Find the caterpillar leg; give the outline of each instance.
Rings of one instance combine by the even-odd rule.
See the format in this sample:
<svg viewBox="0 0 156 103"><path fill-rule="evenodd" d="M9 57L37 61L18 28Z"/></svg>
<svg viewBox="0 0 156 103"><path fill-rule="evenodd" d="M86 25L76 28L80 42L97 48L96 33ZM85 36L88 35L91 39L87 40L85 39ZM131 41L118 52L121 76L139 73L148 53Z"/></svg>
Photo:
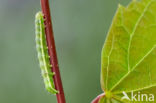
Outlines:
<svg viewBox="0 0 156 103"><path fill-rule="evenodd" d="M56 94L60 92L56 90L56 89L49 86L45 88L47 89L47 91L53 94Z"/></svg>
<svg viewBox="0 0 156 103"><path fill-rule="evenodd" d="M47 73L48 72L42 72L43 77L54 76L55 74L55 72L51 72Z"/></svg>

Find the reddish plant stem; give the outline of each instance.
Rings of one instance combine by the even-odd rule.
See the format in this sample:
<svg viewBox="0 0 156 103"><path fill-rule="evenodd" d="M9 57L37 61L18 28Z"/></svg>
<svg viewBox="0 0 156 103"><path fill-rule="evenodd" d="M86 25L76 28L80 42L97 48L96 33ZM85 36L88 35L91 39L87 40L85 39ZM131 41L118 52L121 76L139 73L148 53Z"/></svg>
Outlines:
<svg viewBox="0 0 156 103"><path fill-rule="evenodd" d="M101 98L105 96L105 94L103 93L99 95L90 103L98 103Z"/></svg>
<svg viewBox="0 0 156 103"><path fill-rule="evenodd" d="M50 62L52 65L52 69L51 67L52 72L55 72L55 74L53 78L54 80L55 87L59 92L60 93L56 94L57 100L58 103L65 103L65 98L63 88L60 74L59 69L57 58L57 52L56 54L55 44L53 32L51 18L49 5L49 1L47 0L41 0L41 5L42 11L44 15L45 23L44 21L45 25L45 31L47 42L48 50L50 57Z"/></svg>

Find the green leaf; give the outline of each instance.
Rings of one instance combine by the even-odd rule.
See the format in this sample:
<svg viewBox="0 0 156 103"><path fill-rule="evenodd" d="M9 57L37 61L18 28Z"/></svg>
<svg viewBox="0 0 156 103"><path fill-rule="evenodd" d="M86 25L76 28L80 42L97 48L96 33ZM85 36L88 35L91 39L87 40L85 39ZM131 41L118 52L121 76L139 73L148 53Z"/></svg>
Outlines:
<svg viewBox="0 0 156 103"><path fill-rule="evenodd" d="M128 103L126 102L130 100L124 99L120 99L124 96L123 94L123 90L131 100L132 92L133 91L138 94L136 98L138 100L141 95L146 93L149 99L151 95L149 94L152 94L156 96L156 0L134 0L126 7L124 7L120 5L119 4L118 9L114 18L111 26L106 40L104 46L102 50L102 54L101 77L101 86L106 95L105 98L106 98L104 103L118 103L123 102ZM143 99L146 100L145 96ZM135 101L132 102L136 102L136 99Z"/></svg>

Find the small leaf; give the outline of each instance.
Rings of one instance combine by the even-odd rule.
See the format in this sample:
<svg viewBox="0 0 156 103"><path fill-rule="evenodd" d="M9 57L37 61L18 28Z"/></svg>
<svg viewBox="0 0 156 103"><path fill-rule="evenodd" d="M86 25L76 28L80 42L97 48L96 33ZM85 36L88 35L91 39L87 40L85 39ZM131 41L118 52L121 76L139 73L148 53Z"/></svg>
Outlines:
<svg viewBox="0 0 156 103"><path fill-rule="evenodd" d="M137 94L136 100L132 102L134 102L138 101L140 95L140 102L141 100L141 95L143 94L147 94L148 98L147 98L149 102L150 93L156 96L156 0L134 0L126 7L122 7L124 6L119 5L118 9L114 18L111 26L106 40L104 46L102 50L102 55L101 78L101 86L106 95L105 98L105 102L102 103L127 103L127 99L122 100L123 95L123 91L125 92L130 99L131 102L132 100L131 95L132 97L132 91Z"/></svg>

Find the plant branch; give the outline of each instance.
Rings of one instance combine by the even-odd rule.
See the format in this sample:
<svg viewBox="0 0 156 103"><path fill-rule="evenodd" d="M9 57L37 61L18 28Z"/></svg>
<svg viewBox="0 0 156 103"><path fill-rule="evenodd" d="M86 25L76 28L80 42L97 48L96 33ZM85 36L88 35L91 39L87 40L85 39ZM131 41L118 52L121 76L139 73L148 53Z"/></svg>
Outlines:
<svg viewBox="0 0 156 103"><path fill-rule="evenodd" d="M45 25L45 31L47 43L49 55L50 55L50 62L52 65L52 69L51 67L52 72L55 72L55 76L54 74L53 78L54 81L55 87L59 92L60 93L56 94L57 100L58 103L65 103L65 98L63 88L60 74L59 69L58 63L56 50L55 45L54 37L53 32L51 18L49 5L49 1L47 0L41 0L41 4L42 12L44 15L45 23L44 21Z"/></svg>

